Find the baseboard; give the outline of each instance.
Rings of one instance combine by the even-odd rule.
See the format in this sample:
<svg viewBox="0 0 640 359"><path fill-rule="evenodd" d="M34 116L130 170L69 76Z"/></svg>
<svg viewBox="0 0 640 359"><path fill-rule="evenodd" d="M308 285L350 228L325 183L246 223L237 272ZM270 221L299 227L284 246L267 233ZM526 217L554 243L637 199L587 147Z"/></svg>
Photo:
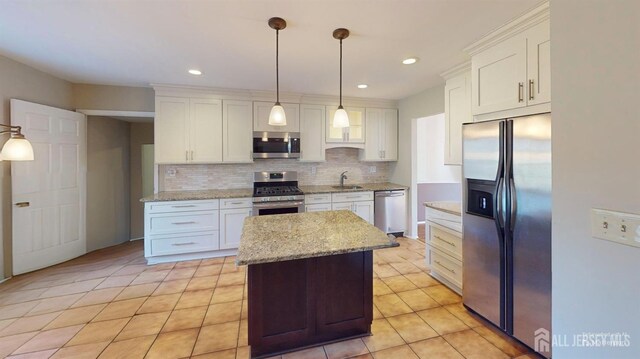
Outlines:
<svg viewBox="0 0 640 359"><path fill-rule="evenodd" d="M128 241L134 241L143 240L144 238L145 237L141 237L137 238L133 238Z"/></svg>
<svg viewBox="0 0 640 359"><path fill-rule="evenodd" d="M7 277L9 278L0 279L0 284L10 279L11 279L11 277Z"/></svg>

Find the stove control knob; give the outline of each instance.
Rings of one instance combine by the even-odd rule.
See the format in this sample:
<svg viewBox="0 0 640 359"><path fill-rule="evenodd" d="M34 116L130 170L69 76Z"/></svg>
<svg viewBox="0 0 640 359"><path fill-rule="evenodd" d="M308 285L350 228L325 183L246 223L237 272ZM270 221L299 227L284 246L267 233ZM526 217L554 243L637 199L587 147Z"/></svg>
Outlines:
<svg viewBox="0 0 640 359"><path fill-rule="evenodd" d="M289 199L290 200L294 200L294 196L289 196L288 200Z"/></svg>
<svg viewBox="0 0 640 359"><path fill-rule="evenodd" d="M263 202L269 201L268 200L268 198L265 197L260 200Z"/></svg>

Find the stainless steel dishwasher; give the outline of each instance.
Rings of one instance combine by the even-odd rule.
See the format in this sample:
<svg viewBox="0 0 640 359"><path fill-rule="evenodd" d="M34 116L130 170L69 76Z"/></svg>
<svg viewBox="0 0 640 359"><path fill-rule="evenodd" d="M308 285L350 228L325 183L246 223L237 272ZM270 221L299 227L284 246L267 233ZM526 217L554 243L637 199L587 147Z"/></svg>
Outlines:
<svg viewBox="0 0 640 359"><path fill-rule="evenodd" d="M374 223L376 227L388 234L403 235L406 229L406 190L392 190L388 191L375 191Z"/></svg>

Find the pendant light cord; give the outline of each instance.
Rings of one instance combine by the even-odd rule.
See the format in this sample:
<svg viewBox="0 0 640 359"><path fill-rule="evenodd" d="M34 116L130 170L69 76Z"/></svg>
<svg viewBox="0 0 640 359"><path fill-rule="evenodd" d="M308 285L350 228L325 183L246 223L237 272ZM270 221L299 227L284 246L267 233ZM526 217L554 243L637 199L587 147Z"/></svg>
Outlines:
<svg viewBox="0 0 640 359"><path fill-rule="evenodd" d="M340 97L339 102L340 100L340 106L338 107L342 108L342 39L340 39Z"/></svg>
<svg viewBox="0 0 640 359"><path fill-rule="evenodd" d="M276 104L280 105L279 100L279 30L276 30L276 79L277 97Z"/></svg>

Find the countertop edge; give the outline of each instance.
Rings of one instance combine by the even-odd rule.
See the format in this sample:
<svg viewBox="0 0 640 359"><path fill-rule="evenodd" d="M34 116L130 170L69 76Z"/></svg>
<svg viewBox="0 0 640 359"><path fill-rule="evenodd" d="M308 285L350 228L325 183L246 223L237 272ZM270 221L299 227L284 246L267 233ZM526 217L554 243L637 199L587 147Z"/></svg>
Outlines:
<svg viewBox="0 0 640 359"><path fill-rule="evenodd" d="M398 242L393 243L389 242L388 244L384 244L363 248L358 248L333 251L318 252L309 254L303 254L288 256L265 258L257 260L242 260L236 259L235 263L238 266L245 266L259 264L263 264L287 261L320 257L352 253L368 251L380 249L391 248L400 246Z"/></svg>
<svg viewBox="0 0 640 359"><path fill-rule="evenodd" d="M253 196L253 188L239 188L237 189L222 189L200 190L170 191L159 192L159 194L167 194L168 198L157 198L158 194L156 194L139 199L140 203L155 202L189 201L196 200L209 200L229 198L249 198ZM308 189L307 191L303 191L305 195L310 194L333 193L367 192L372 191L405 190L410 188L407 186L386 182L379 183L367 183L349 184L354 185L362 186L362 188L355 189L351 188L339 189L332 188L332 185L300 185L299 187ZM247 191L247 193L240 193L242 191ZM309 187L319 187L315 189ZM232 192L237 190L239 193ZM213 192L208 194L205 192Z"/></svg>
<svg viewBox="0 0 640 359"><path fill-rule="evenodd" d="M458 216L462 216L462 211L459 212L445 208L432 204L434 202L425 202L422 204L426 207L430 208L443 212Z"/></svg>

